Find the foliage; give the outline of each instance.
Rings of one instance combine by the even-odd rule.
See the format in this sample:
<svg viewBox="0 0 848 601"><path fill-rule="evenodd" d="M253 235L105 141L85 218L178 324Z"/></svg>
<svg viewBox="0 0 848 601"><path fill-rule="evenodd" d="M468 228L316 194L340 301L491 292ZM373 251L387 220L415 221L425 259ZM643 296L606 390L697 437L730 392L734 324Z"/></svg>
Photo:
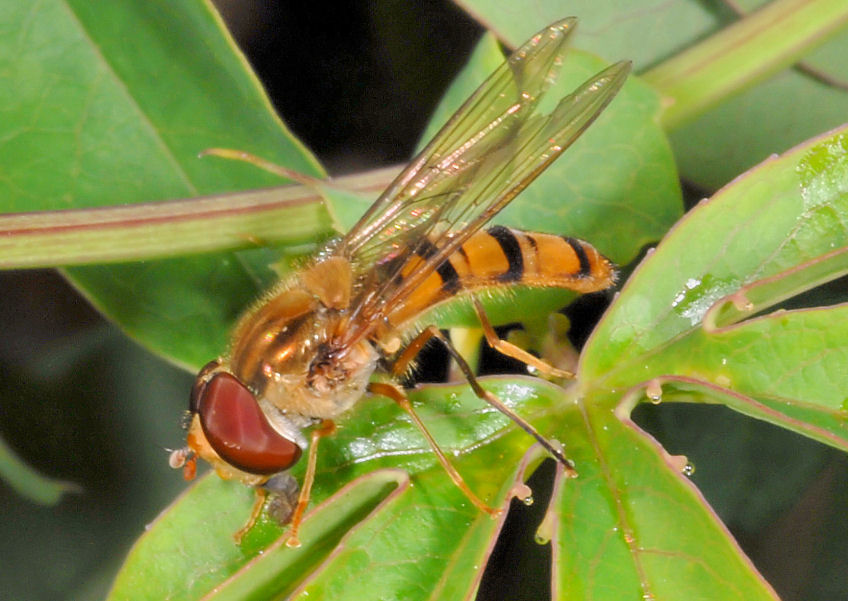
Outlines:
<svg viewBox="0 0 848 601"><path fill-rule="evenodd" d="M576 480L555 476L548 513L538 532L552 553L551 590L555 599L618 599L777 598L690 480L687 458L672 455L630 419L640 401L719 404L845 451L848 356L844 291L836 286L828 299L808 296L800 309L787 300L845 274L848 210L848 136L839 128L767 160L733 181L678 221L681 203L675 159L688 179L713 188L764 158L834 124L829 106L803 106L808 126L793 128L795 113L751 101L788 77L793 83L780 99L790 106L810 90L844 104L846 95L792 73L751 88L818 41L811 33L789 51L763 34L752 61L767 69L731 70L749 50L727 41L725 66L710 77L732 82L719 99L751 89L710 112L701 100L714 89L678 94L695 77L667 75L694 38L715 32L717 18L700 3L681 2L661 10L597 16L587 2L583 41L610 60L634 55L648 84L634 77L598 122L497 220L505 224L584 237L622 266L637 258L644 246L668 233L656 249L646 254L585 345L575 383L564 388L519 375L488 378L484 383L546 434L564 443L580 474ZM160 6L128 0L106 4L56 0L33 6L2 0L0 24L17 35L0 38L2 104L0 203L4 212L89 208L207 195L206 204L161 205L167 213L152 215L148 204L102 212L13 216L0 221L8 246L0 248L0 260L17 267L23 244L53 244L55 261L83 295L134 340L176 365L196 368L224 350L230 326L243 307L276 276L268 264L300 254L345 225L349 196L316 184L275 205L237 204L224 193L279 184L278 180L245 164L196 155L208 147L241 148L307 175L324 175L316 160L276 117L258 84L209 5L191 0ZM117 576L109 599L272 599L287 595L329 598L472 598L503 522L476 513L436 463L418 434L394 406L377 400L362 404L333 439L322 441L313 512L304 524L302 549L278 549L280 529L266 520L238 546L230 538L250 510L250 490L206 476L186 491L137 542ZM426 422L474 490L503 508L542 457L507 419L481 405L465 386L422 386L412 396ZM468 9L511 44L556 18L542 1L516 15L513 3L468 3ZM436 124L463 100L501 56L493 37L485 37L432 118ZM569 296L523 292L489 307L500 323L556 309ZM771 6L788 20L818 15L822 40L848 18L835 3L780 1ZM590 54L574 51L552 96L562 95L605 63ZM607 45L599 31L621 40L625 28L664 33L633 48ZM469 324L467 312L460 305L441 317L440 325ZM668 119L668 95L677 99L675 120ZM268 233L268 223L285 224L277 239ZM753 128L757 144L738 143ZM353 187L370 191L363 179L352 179ZM822 49L837 61L848 54Z"/></svg>

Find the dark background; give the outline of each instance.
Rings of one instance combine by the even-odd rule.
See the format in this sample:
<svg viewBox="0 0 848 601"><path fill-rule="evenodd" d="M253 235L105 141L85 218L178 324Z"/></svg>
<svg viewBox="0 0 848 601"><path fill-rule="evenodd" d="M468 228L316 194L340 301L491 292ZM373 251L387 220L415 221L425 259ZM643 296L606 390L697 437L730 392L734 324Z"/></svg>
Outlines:
<svg viewBox="0 0 848 601"><path fill-rule="evenodd" d="M185 486L178 473L168 469L166 448L182 445L181 417L192 378L143 351L100 317L55 271L0 272L0 434L20 456L45 474L76 483L82 489L53 508L34 505L0 482L0 545L0 599L97 599L103 597L127 549L148 524ZM334 175L407 161L429 114L483 30L448 2L275 3L243 0L219 1L222 12L283 118ZM846 506L846 461L841 454L792 434L716 407L648 406L637 409L639 422L661 439L671 453L687 453L697 469L694 478L762 572L786 600L844 598L845 521L837 519ZM541 599L546 593L546 572L538 570L548 550L531 542L542 506L543 472L535 486L537 503L530 509L518 505L518 521L508 527L481 589L480 599ZM504 370L505 364L489 365L489 369Z"/></svg>

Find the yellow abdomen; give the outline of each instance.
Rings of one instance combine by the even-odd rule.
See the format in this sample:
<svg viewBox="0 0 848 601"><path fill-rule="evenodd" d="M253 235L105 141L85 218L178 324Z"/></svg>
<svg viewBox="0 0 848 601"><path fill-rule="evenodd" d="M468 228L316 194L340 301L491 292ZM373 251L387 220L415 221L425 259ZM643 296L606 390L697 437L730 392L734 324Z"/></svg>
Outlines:
<svg viewBox="0 0 848 601"><path fill-rule="evenodd" d="M473 236L455 252L414 291L388 318L392 326L397 327L414 318L431 307L464 291L515 285L534 287L557 287L584 293L602 290L614 284L615 272L612 264L589 243L574 238L517 230L500 226L494 226ZM400 277L407 277L427 261L426 250L418 261L410 261Z"/></svg>

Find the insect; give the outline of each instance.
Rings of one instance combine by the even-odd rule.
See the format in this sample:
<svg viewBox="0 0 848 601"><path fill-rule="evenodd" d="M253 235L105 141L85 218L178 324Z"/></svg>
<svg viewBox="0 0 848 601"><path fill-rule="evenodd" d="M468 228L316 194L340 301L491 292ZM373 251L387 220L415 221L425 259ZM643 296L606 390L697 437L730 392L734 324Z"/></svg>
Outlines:
<svg viewBox="0 0 848 601"><path fill-rule="evenodd" d="M498 338L474 292L518 285L565 288L586 292L608 288L616 277L612 264L587 242L550 234L523 232L498 226L483 230L483 226L567 148L607 106L626 79L631 64L620 62L597 74L544 115L537 109L541 97L554 81L576 20L571 18L550 25L515 51L478 89L344 237L330 243L299 271L275 286L244 314L234 329L229 354L206 365L199 373L191 394L187 447L174 452L171 463L192 477L197 456L211 463L220 476L257 487L257 502L247 528L260 513L268 491L281 497L291 524L288 545L298 545L298 529L313 483L319 438L333 433L334 422L369 392L392 399L410 414L452 480L481 511L498 514L469 489L417 416L395 378L403 375L424 345L434 338L444 343L478 396L510 417L570 470L571 466L560 450L479 384L470 369L437 327L420 323L423 313L459 295L470 296L490 345L550 375L568 376L523 350ZM299 461L304 451L308 451L306 475L295 504L296 485L286 471ZM372 382L372 375L387 360L389 379Z"/></svg>

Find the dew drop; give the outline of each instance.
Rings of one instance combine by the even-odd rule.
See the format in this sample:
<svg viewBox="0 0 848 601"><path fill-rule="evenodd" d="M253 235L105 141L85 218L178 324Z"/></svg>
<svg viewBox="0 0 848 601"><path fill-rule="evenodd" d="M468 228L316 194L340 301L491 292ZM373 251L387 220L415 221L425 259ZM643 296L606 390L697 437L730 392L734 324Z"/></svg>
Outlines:
<svg viewBox="0 0 848 601"><path fill-rule="evenodd" d="M532 506L534 502L534 499L532 495L528 495L522 499L522 502L527 506Z"/></svg>
<svg viewBox="0 0 848 601"><path fill-rule="evenodd" d="M690 477L695 473L695 466L691 462L687 462L683 467L681 471L685 476Z"/></svg>
<svg viewBox="0 0 848 601"><path fill-rule="evenodd" d="M649 400L652 404L657 405L662 402L662 390L661 385L659 381L655 379L648 383L645 390L647 396Z"/></svg>
<svg viewBox="0 0 848 601"><path fill-rule="evenodd" d="M744 293L740 292L731 296L731 301L736 309L741 312L749 312L753 310L754 306L753 302L746 297Z"/></svg>

